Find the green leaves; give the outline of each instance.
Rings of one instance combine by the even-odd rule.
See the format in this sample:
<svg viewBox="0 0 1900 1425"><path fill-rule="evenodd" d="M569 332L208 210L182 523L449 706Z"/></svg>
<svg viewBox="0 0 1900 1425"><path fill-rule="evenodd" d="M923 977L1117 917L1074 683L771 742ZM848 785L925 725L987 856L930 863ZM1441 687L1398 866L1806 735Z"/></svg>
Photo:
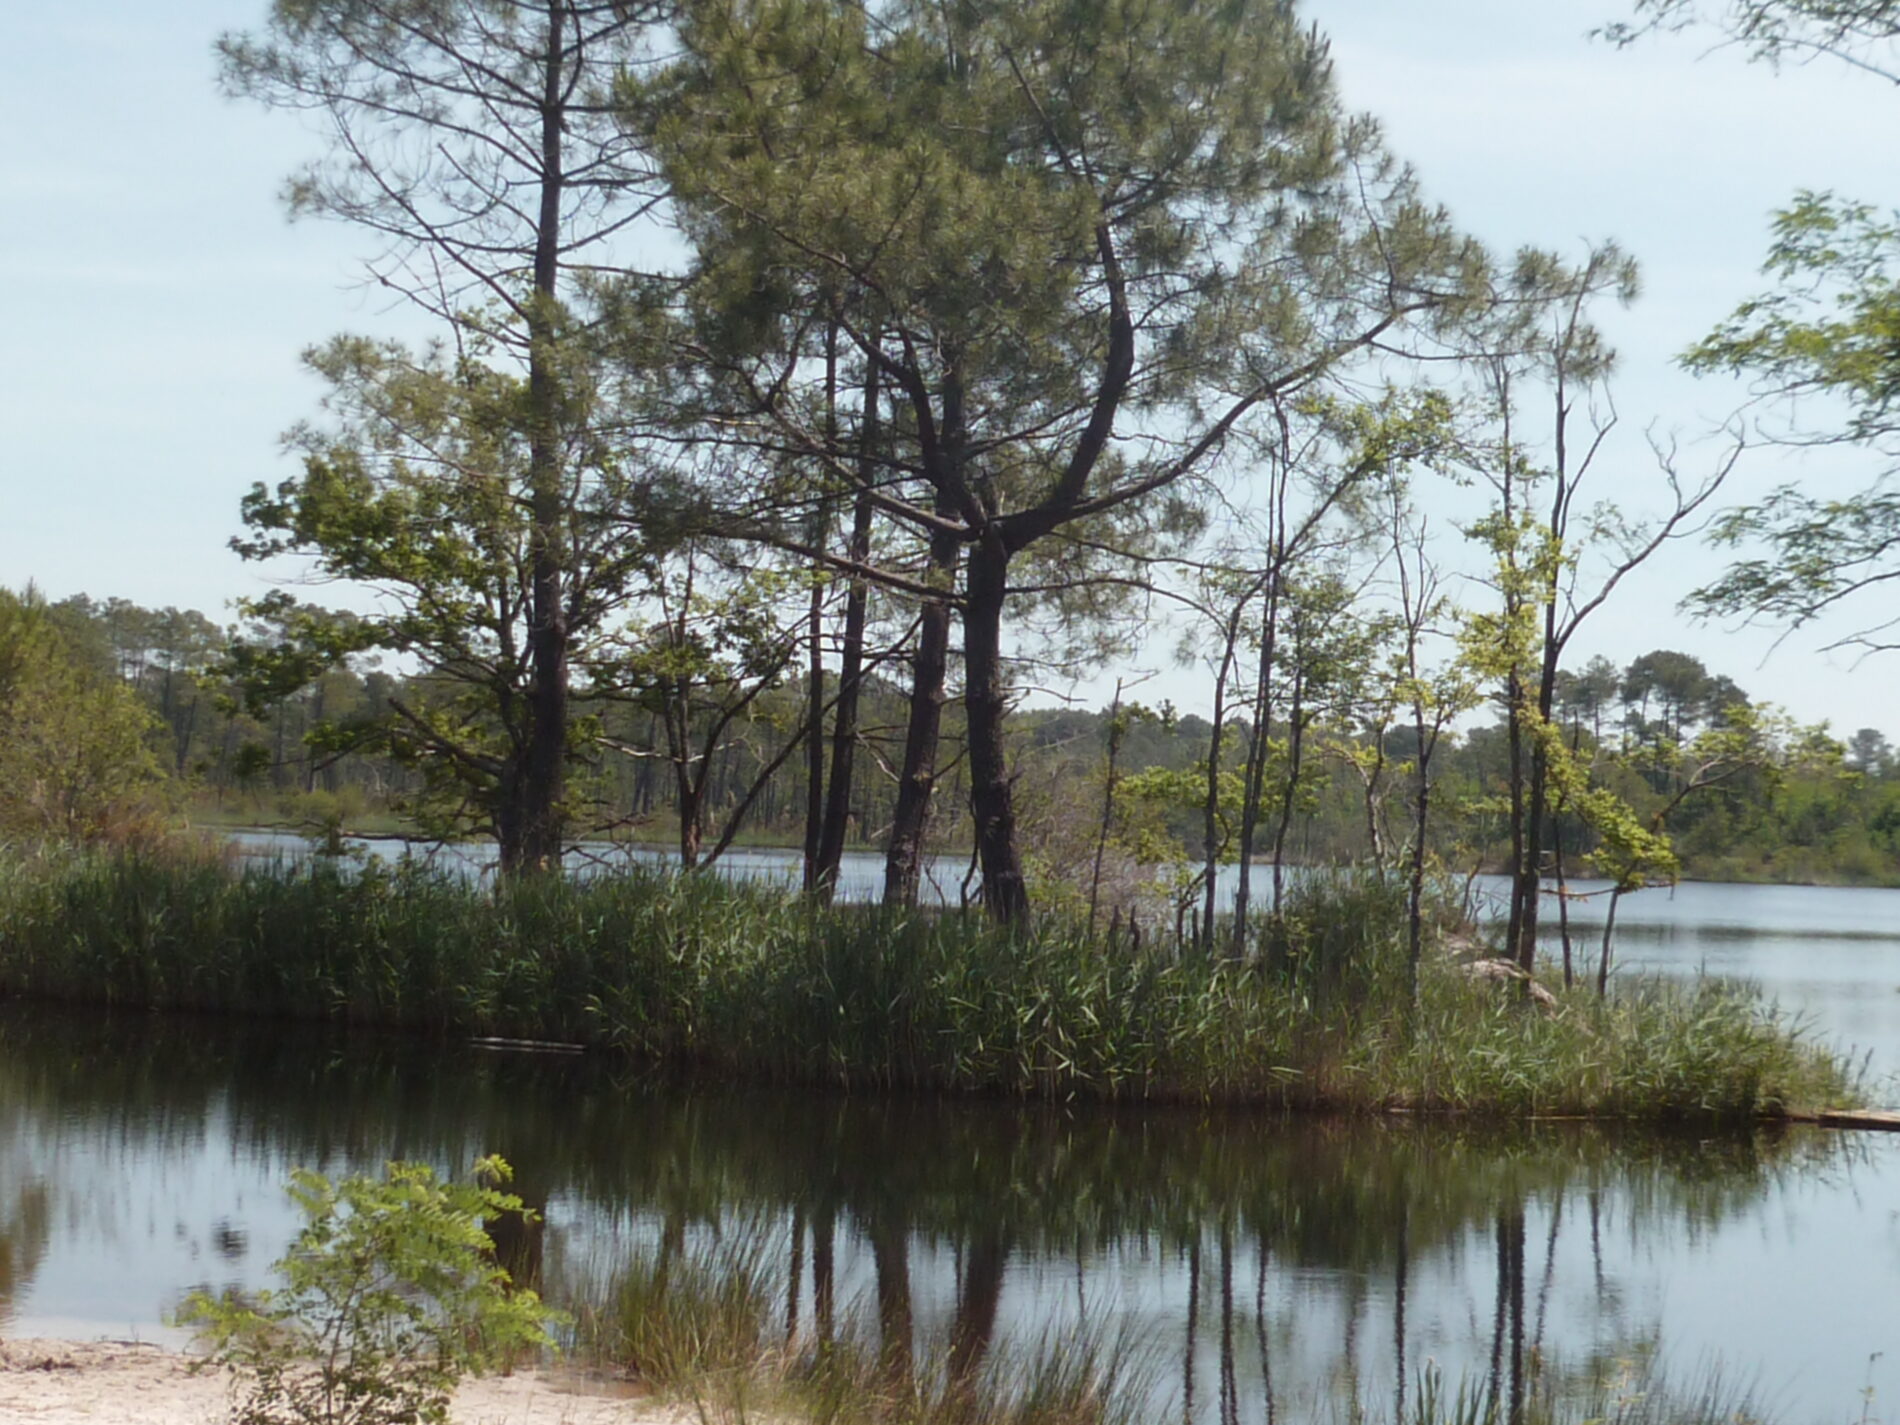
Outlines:
<svg viewBox="0 0 1900 1425"><path fill-rule="evenodd" d="M475 1163L469 1182L444 1182L425 1164L391 1162L381 1179L357 1175L334 1182L306 1168L295 1171L288 1191L305 1224L276 1270L284 1285L249 1299L196 1292L186 1300L179 1322L197 1328L213 1362L236 1370L242 1393L238 1416L250 1425L445 1425L450 1394L461 1378L518 1352L552 1346L549 1329L559 1318L532 1291L515 1287L495 1261L484 1221L526 1211L520 1198L498 1190L512 1170L493 1155Z"/></svg>
<svg viewBox="0 0 1900 1425"><path fill-rule="evenodd" d="M1752 377L1758 397L1786 417L1777 438L1798 446L1841 443L1870 447L1889 458L1887 443L1900 427L1900 221L1827 193L1805 192L1776 217L1774 243L1765 269L1780 286L1739 306L1726 322L1684 355L1690 370ZM1900 496L1890 487L1891 464L1867 488L1838 498L1820 498L1790 484L1755 504L1726 513L1713 529L1713 539L1740 556L1720 578L1693 594L1687 606L1702 617L1738 616L1801 626L1893 578L1892 550L1900 536ZM1797 414L1801 402L1820 396L1846 402L1845 421L1837 428L1810 429ZM1882 616L1838 641L1878 649L1889 645Z"/></svg>
<svg viewBox="0 0 1900 1425"><path fill-rule="evenodd" d="M93 666L32 589L21 596L0 588L0 841L93 840L139 832L159 808L160 767L151 747L156 721L127 686Z"/></svg>

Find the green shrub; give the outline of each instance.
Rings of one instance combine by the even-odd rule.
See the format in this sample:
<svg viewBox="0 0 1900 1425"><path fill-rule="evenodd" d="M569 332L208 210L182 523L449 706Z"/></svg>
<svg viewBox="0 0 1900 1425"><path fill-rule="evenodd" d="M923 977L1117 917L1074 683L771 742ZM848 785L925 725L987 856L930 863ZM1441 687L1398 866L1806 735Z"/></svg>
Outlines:
<svg viewBox="0 0 1900 1425"><path fill-rule="evenodd" d="M494 1263L484 1220L525 1210L519 1198L496 1189L509 1176L508 1164L493 1156L477 1164L472 1183L442 1182L428 1166L391 1162L383 1178L352 1177L333 1183L318 1173L299 1169L289 1190L305 1221L290 1250L274 1267L285 1285L252 1298L196 1292L183 1305L178 1322L196 1328L209 1349L209 1363L233 1368L239 1380L238 1425L443 1425L450 1395L462 1377L514 1351L550 1346L549 1327L558 1317L531 1291L513 1289L507 1273Z"/></svg>

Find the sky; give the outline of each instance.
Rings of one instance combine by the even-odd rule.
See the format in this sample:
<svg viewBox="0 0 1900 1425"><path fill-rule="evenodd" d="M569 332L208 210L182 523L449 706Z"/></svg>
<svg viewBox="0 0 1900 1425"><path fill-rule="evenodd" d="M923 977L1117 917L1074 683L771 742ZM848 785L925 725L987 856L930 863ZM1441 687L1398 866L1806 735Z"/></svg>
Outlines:
<svg viewBox="0 0 1900 1425"><path fill-rule="evenodd" d="M200 609L226 619L230 600L272 586L227 549L245 490L292 473L278 442L285 428L314 413L319 386L300 369L300 352L337 331L415 336L418 319L359 283L366 237L336 224L286 221L278 196L285 175L319 149L320 137L297 118L222 98L215 89L212 39L262 20L266 0L108 0L95 6L0 4L0 262L15 288L0 330L0 584ZM1605 452L1600 493L1636 513L1654 507L1656 468L1644 433L1679 442L1689 473L1719 457L1718 431L1745 399L1738 385L1684 376L1673 357L1757 289L1770 213L1801 188L1831 189L1881 205L1900 199L1887 140L1900 110L1892 85L1827 62L1776 73L1702 37L1660 38L1621 52L1587 37L1620 0L1307 0L1305 12L1329 37L1347 104L1379 118L1393 150L1416 168L1425 193L1498 252L1531 245L1579 256L1588 242L1615 239L1643 265L1643 298L1603 322L1619 352L1618 431ZM1687 544L1656 560L1584 629L1573 662L1601 652L1620 664L1654 647L1680 648L1804 720L1900 732L1900 654L1861 663L1820 645L1853 629L1851 618L1778 641L1775 631L1690 625L1675 605L1721 569L1718 553ZM1743 501L1788 480L1845 492L1866 473L1849 458L1757 449L1745 455L1724 498ZM1196 704L1189 676L1167 669L1142 696Z"/></svg>

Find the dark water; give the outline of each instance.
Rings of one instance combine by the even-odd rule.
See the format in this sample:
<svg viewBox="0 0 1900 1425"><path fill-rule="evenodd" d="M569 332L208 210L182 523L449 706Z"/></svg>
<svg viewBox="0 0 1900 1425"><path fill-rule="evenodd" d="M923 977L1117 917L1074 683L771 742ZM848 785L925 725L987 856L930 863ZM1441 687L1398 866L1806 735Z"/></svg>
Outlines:
<svg viewBox="0 0 1900 1425"><path fill-rule="evenodd" d="M775 1330L855 1332L919 1363L1005 1357L1078 1325L1122 1341L1148 1365L1169 1416L1209 1420L1307 1418L1320 1404L1389 1418L1424 1366L1510 1392L1512 1380L1660 1353L1684 1376L1715 1359L1760 1385L1783 1419L1846 1420L1858 1413L1863 1385L1900 1390L1900 1142L1807 1131L1707 1138L1614 1134L1558 1123L1504 1130L1161 1113L1026 1111L1006 1105L862 1100L664 1085L587 1061L297 1034L218 1021L107 1020L0 1004L0 1333L168 1337L164 1315L192 1285L259 1284L295 1226L280 1187L295 1165L341 1173L404 1156L452 1168L493 1150L518 1165L523 1194L546 1205L547 1229L528 1254L556 1299L599 1297L634 1254L755 1241L772 1269Z"/></svg>

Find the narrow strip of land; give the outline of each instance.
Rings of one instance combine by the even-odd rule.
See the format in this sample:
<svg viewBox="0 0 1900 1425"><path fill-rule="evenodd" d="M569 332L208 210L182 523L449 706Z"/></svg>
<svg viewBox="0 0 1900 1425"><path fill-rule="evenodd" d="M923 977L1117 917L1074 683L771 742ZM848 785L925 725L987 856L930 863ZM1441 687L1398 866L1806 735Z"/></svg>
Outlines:
<svg viewBox="0 0 1900 1425"><path fill-rule="evenodd" d="M1847 1129L1900 1132L1900 1110L1845 1109L1824 1111L1814 1115L1814 1121L1824 1126Z"/></svg>

